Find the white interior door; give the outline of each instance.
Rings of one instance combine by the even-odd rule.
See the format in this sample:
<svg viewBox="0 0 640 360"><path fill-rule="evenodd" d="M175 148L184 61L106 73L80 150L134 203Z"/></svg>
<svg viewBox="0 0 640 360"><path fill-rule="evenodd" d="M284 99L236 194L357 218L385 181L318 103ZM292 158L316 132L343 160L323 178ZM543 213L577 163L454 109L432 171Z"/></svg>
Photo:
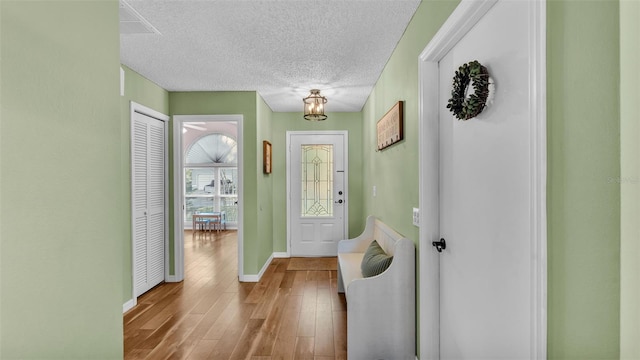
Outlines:
<svg viewBox="0 0 640 360"><path fill-rule="evenodd" d="M290 251L292 256L337 256L337 241L347 238L347 229L348 200L347 193L347 132L322 133L287 132L288 149L287 163L289 199L288 219Z"/></svg>
<svg viewBox="0 0 640 360"><path fill-rule="evenodd" d="M142 114L136 112L132 113L132 173L133 249L134 297L139 296L164 280L165 246L165 128L164 122Z"/></svg>
<svg viewBox="0 0 640 360"><path fill-rule="evenodd" d="M533 87L530 76L529 3L521 1L499 1L439 63L439 78L440 196L440 236L446 240L446 248L440 255L440 354L442 359L527 359L531 357L534 322L531 311L534 301L531 282L533 278L532 239L532 173L533 147L530 117L530 91ZM494 85L492 100L482 114L467 121L456 120L445 106L451 95L452 77L459 66L475 59L488 68Z"/></svg>

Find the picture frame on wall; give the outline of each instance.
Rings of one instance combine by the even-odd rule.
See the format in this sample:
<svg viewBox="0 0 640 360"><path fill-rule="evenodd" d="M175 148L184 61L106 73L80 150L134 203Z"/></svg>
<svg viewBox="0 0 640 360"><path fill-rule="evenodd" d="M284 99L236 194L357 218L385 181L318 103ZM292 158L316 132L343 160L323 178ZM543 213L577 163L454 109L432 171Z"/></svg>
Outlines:
<svg viewBox="0 0 640 360"><path fill-rule="evenodd" d="M404 139L403 128L403 101L398 101L377 123L376 130L377 134L377 150L379 151L388 147Z"/></svg>
<svg viewBox="0 0 640 360"><path fill-rule="evenodd" d="M270 174L272 171L272 146L270 142L265 140L264 142L263 140L263 172L266 174Z"/></svg>

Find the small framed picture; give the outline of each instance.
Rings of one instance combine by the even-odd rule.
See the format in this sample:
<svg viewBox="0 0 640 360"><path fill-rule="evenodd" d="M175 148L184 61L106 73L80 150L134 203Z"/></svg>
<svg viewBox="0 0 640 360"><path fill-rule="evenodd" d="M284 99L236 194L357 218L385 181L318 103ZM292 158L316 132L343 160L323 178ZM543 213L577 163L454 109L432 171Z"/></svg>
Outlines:
<svg viewBox="0 0 640 360"><path fill-rule="evenodd" d="M267 141L263 141L263 172L266 174L270 174L272 170L272 147L271 143Z"/></svg>
<svg viewBox="0 0 640 360"><path fill-rule="evenodd" d="M384 149L402 140L403 140L403 101L398 101L377 123L376 129L377 131L377 149L380 150Z"/></svg>

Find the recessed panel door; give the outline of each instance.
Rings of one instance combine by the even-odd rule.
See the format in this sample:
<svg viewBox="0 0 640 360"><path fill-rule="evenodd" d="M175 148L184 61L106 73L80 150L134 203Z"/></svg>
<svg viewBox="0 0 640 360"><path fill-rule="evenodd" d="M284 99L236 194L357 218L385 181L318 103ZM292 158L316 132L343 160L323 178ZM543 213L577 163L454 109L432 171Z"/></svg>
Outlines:
<svg viewBox="0 0 640 360"><path fill-rule="evenodd" d="M529 94L532 88L529 68L529 3L522 1L499 1L439 63L440 78L439 103L440 173L440 237L445 239L446 245L440 256L440 359L529 359L532 352L532 315L533 298L531 282L533 278L532 239L532 146ZM488 106L478 117L463 121L455 119L446 107L446 100L451 97L452 77L459 66L476 59L490 70L493 95Z"/></svg>
<svg viewBox="0 0 640 360"><path fill-rule="evenodd" d="M334 134L325 134L319 133L311 134L289 133L289 165L288 169L289 193L289 224L290 250L292 256L335 256L337 252L337 242L346 238L347 189L346 133Z"/></svg>

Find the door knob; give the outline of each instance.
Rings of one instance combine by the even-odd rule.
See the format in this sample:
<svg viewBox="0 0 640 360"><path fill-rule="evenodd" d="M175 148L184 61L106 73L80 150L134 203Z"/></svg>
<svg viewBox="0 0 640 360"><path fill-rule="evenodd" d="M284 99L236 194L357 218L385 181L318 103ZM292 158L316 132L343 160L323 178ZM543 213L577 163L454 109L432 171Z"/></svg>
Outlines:
<svg viewBox="0 0 640 360"><path fill-rule="evenodd" d="M334 202L337 203L342 204L343 202L343 200L341 199L337 201Z"/></svg>
<svg viewBox="0 0 640 360"><path fill-rule="evenodd" d="M436 249L439 253L443 251L442 250L446 249L446 242L444 238L441 238L440 241L433 241L432 244Z"/></svg>

